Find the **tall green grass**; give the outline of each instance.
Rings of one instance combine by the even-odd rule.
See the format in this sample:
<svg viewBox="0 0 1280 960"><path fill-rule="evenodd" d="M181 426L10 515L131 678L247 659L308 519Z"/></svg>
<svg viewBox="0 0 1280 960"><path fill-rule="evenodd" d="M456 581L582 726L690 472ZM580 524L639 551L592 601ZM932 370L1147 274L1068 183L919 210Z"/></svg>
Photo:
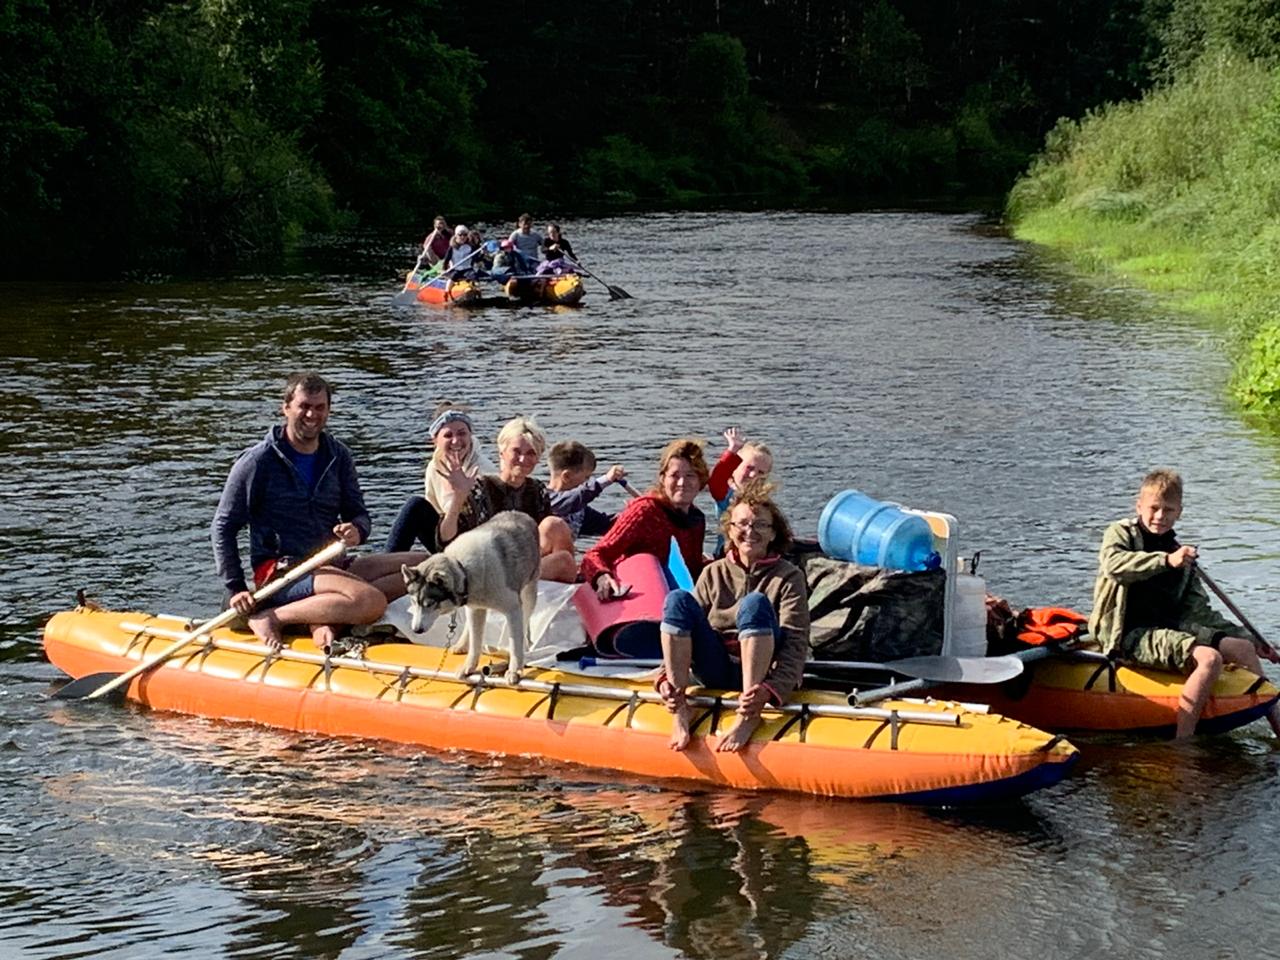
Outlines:
<svg viewBox="0 0 1280 960"><path fill-rule="evenodd" d="M1237 366L1231 391L1246 409L1280 419L1280 69L1222 53L1204 57L1175 81L1150 91L1141 101L1107 105L1076 121L1062 119L1047 137L1045 149L1011 191L1006 210L1016 236L1062 250L1086 269L1115 271L1187 308L1218 319L1229 327Z"/></svg>

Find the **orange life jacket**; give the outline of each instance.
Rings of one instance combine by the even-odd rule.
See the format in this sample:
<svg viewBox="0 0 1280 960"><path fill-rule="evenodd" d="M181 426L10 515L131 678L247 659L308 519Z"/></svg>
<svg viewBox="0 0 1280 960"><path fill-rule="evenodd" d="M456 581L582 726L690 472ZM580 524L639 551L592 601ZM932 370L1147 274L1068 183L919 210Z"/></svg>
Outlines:
<svg viewBox="0 0 1280 960"><path fill-rule="evenodd" d="M1041 645L1049 643L1061 643L1075 638L1083 633L1088 622L1087 617L1067 608L1051 607L1029 608L1020 613L1018 620L1019 630L1016 636L1019 641L1031 645Z"/></svg>

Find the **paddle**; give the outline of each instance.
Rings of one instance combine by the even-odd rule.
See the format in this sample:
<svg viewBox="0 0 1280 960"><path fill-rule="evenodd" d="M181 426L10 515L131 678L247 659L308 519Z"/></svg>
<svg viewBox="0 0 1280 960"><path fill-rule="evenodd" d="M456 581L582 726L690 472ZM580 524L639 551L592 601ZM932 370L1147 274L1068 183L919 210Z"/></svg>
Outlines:
<svg viewBox="0 0 1280 960"><path fill-rule="evenodd" d="M633 298L628 292L621 288L609 284L600 277L590 271L578 261L568 256L564 256L563 259L567 260L585 275L596 280L605 286L609 293L611 300L624 299L629 299Z"/></svg>
<svg viewBox="0 0 1280 960"><path fill-rule="evenodd" d="M1270 656L1274 657L1276 653L1275 648L1266 640L1218 585L1204 570L1197 561L1193 566L1193 571L1202 581L1218 598L1247 630L1251 632L1260 648Z"/></svg>
<svg viewBox="0 0 1280 960"><path fill-rule="evenodd" d="M412 279L420 268L427 251L425 247L417 258L414 267L406 274L406 278L401 293L406 292Z"/></svg>
<svg viewBox="0 0 1280 960"><path fill-rule="evenodd" d="M939 664L938 676L927 676L921 670L915 673L916 679L902 683L895 683L865 691L851 693L847 700L854 706L875 702L925 690L944 682L983 684L999 683L1021 674L1025 664L1049 657L1061 652L1056 645L1044 645L999 657L919 657L895 662L910 665L915 661L958 661L958 664ZM1002 665L991 669L978 664L983 660ZM957 669L962 679L956 679L943 675ZM894 667L894 661L882 665L886 668ZM1018 668L1014 670L1008 661L1016 662Z"/></svg>
<svg viewBox="0 0 1280 960"><path fill-rule="evenodd" d="M691 573L680 550L676 538L672 535L667 562L667 567L677 588L693 592L695 584Z"/></svg>
<svg viewBox="0 0 1280 960"><path fill-rule="evenodd" d="M62 687L54 696L59 699L98 699L167 661L196 639L235 620L240 614L234 609L229 609L189 631L151 660L145 661L122 674L98 673L76 679ZM346 544L337 540L279 578L271 581L252 594L255 604L281 590L317 568L340 556L346 549Z"/></svg>
<svg viewBox="0 0 1280 960"><path fill-rule="evenodd" d="M469 261L478 254L482 252L491 253L497 249L496 241L489 240L473 249L469 254L447 268L439 270L434 276L425 279L429 280L452 273L460 269ZM419 256L413 269L407 274L405 285L401 293L407 291L409 282L420 267L426 252L425 249ZM490 250L490 244L495 245Z"/></svg>

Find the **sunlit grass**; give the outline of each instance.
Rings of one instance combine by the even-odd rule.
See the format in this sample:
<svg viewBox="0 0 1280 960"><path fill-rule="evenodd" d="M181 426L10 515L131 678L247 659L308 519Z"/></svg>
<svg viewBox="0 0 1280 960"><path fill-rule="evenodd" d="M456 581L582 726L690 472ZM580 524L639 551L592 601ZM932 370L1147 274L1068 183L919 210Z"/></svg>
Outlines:
<svg viewBox="0 0 1280 960"><path fill-rule="evenodd" d="M1011 192L1007 211L1017 237L1059 250L1082 270L1119 275L1162 296L1169 304L1221 322L1229 329L1237 366L1232 393L1248 410L1280 414L1280 71L1222 55L1206 58L1181 80L1148 93L1141 102L1109 105L1077 121L1062 121L1047 138L1045 150Z"/></svg>

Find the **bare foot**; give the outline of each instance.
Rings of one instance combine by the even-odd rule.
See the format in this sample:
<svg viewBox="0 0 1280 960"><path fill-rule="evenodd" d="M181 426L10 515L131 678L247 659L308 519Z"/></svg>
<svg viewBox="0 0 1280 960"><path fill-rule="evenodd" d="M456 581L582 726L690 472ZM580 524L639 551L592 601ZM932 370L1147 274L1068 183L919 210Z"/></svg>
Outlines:
<svg viewBox="0 0 1280 960"><path fill-rule="evenodd" d="M720 740L716 748L717 752L738 752L749 743L752 735L761 723L761 716L751 716L739 715L735 724Z"/></svg>
<svg viewBox="0 0 1280 960"><path fill-rule="evenodd" d="M687 748L691 740L690 721L690 710L687 703L681 702L679 706L672 712L673 716L672 731L669 747L675 751L682 751Z"/></svg>
<svg viewBox="0 0 1280 960"><path fill-rule="evenodd" d="M312 640L317 649L328 654L331 650L333 645L337 638L337 634L333 627L328 625L318 625L311 627Z"/></svg>
<svg viewBox="0 0 1280 960"><path fill-rule="evenodd" d="M272 650L279 650L283 642L280 623L273 610L267 610L247 618L247 625L254 635L266 646Z"/></svg>

